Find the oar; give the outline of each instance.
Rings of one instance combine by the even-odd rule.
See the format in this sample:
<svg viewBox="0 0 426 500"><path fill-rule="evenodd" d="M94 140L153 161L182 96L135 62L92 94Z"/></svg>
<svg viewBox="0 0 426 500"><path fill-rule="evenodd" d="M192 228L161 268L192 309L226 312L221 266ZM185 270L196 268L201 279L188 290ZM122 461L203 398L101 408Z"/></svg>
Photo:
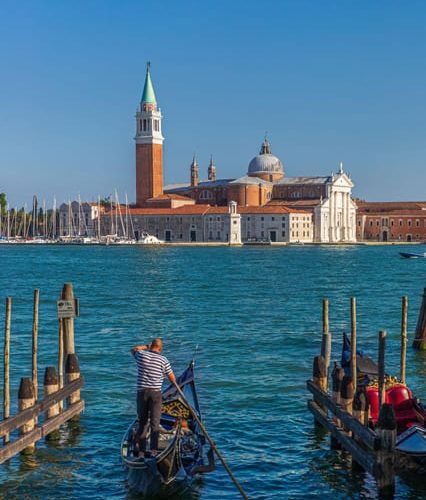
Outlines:
<svg viewBox="0 0 426 500"><path fill-rule="evenodd" d="M186 399L183 392L179 386L175 382L175 386L178 392L187 406L194 419L195 419L204 435L209 443L211 447L219 458L221 462L231 479L243 498L246 500L249 500L247 495L226 462L223 456L214 443L207 432L203 424L196 413Z"/></svg>

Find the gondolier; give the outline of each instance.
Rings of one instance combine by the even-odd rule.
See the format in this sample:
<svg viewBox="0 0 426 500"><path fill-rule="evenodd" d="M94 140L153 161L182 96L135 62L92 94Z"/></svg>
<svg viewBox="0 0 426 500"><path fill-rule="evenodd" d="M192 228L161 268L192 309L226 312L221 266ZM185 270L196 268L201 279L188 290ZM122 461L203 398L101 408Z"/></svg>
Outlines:
<svg viewBox="0 0 426 500"><path fill-rule="evenodd" d="M139 453L144 454L146 450L146 438L150 426L151 432L150 445L151 455L156 455L158 451L159 432L162 400L161 390L165 375L167 376L170 382L174 384L176 379L169 362L167 358L161 354L163 349L163 344L161 338L155 338L151 344L132 347L131 351L137 364L138 373L137 376L137 410L139 421L139 425L137 433L137 440L139 444Z"/></svg>

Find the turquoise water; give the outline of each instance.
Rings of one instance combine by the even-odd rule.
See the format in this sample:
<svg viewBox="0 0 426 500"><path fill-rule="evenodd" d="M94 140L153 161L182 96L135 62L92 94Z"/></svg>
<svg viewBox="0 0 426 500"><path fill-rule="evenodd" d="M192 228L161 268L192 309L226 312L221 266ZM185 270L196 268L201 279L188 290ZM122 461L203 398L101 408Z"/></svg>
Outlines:
<svg viewBox="0 0 426 500"><path fill-rule="evenodd" d="M334 337L333 356L338 357L342 330L349 328L349 296L358 297L358 339L375 356L378 330L387 329L389 338L386 363L389 371L398 372L398 343L401 295L409 295L409 330L412 337L426 279L426 260L403 260L397 254L403 247L394 247L188 248L39 247L1 246L0 251L0 322L4 317L4 297L13 296L12 349L12 398L15 405L19 377L30 375L31 354L30 337L33 287L41 288L39 370L56 363L57 333L55 302L64 281L72 281L81 303L81 315L76 321L76 348L86 382L83 394L87 406L79 429L63 429L59 443L39 443L35 457L13 459L0 470L4 498L101 498L135 498L126 488L126 474L120 463L119 446L121 438L135 412L134 395L135 367L128 348L160 335L165 340L165 352L177 373L184 369L198 344L197 365L198 388L206 426L250 497L260 499L310 498L332 496L336 498L376 498L374 481L366 475L352 473L344 456L330 451L328 438L313 428L311 415L307 413L305 382L311 374L312 357L319 352L321 333L321 299L330 298L330 324ZM202 499L239 498L220 464L217 471L204 478L189 497ZM425 398L426 355L408 349L408 380L421 398ZM425 498L426 484L406 477L397 481L397 497Z"/></svg>

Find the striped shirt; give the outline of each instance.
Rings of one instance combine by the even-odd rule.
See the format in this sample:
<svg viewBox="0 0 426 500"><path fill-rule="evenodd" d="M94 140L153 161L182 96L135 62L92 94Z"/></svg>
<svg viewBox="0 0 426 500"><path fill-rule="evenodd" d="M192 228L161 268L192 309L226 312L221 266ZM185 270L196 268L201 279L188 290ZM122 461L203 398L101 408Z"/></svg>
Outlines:
<svg viewBox="0 0 426 500"><path fill-rule="evenodd" d="M142 390L147 388L161 390L162 385L165 375L172 373L172 370L168 359L164 356L158 353L147 350L135 351L134 355L137 365L138 372L137 379L137 389Z"/></svg>

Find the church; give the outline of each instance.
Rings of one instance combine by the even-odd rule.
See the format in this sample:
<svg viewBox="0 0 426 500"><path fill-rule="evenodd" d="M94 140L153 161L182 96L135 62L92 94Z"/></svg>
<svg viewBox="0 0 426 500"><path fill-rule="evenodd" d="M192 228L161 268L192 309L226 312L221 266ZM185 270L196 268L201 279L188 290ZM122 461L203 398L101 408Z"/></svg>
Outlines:
<svg viewBox="0 0 426 500"><path fill-rule="evenodd" d="M259 154L249 161L246 172L236 179L218 178L218 170L212 157L207 170L207 180L200 180L200 169L195 156L189 166L188 182L163 186L163 151L162 114L158 105L148 62L142 97L136 112L136 205L129 209L136 235L145 231L169 242L225 242L238 244L259 241L290 243L339 243L356 241L356 205L351 196L353 183L349 175L345 172L341 162L337 172L327 176L311 177L286 177L282 161L274 155L269 141L265 138L260 148Z"/></svg>

